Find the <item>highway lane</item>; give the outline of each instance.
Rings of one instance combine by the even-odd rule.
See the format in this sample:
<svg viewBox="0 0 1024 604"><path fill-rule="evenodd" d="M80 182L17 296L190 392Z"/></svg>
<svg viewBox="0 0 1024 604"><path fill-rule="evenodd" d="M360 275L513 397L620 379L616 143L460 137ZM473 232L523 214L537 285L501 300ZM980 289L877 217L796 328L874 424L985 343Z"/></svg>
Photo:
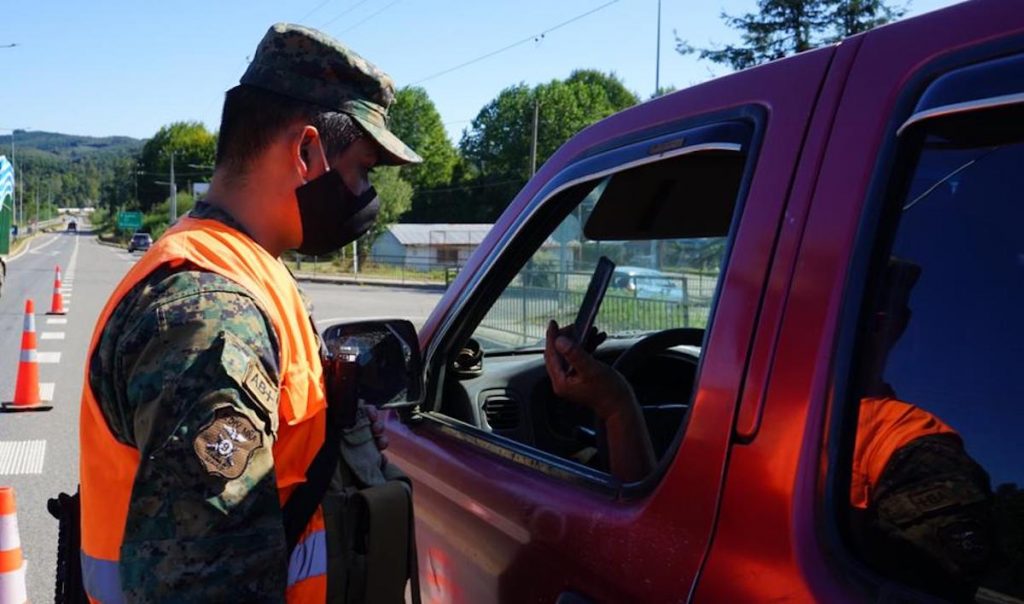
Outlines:
<svg viewBox="0 0 1024 604"><path fill-rule="evenodd" d="M141 255L98 243L85 229L79 235L62 233L41 236L32 241L27 251L8 261L8 277L0 303L0 403L13 400L23 325L25 299L33 298L39 355L41 384L52 384L51 411L0 415L0 486L14 486L17 498L19 526L23 550L28 562L28 586L30 599L38 603L53 600L57 523L45 510L46 500L62 491L74 493L77 483L78 445L78 413L87 349L97 317L117 283ZM409 318L419 327L442 294L435 290L304 283L300 285L314 304L314 319L321 329L333 323L366 318L393 317ZM56 265L63 269L66 316L49 317Z"/></svg>
<svg viewBox="0 0 1024 604"><path fill-rule="evenodd" d="M28 562L28 584L30 599L38 602L52 600L57 532L56 522L46 511L46 500L61 491L74 492L77 482L78 410L86 348L96 318L108 294L133 261L126 253L97 244L94 238L84 232L80 234L60 233L39 237L30 242L28 250L8 262L8 277L0 303L0 401L10 402L13 398L19 360L25 301L30 298L34 301L41 394L53 408L42 412L0 414L0 485L14 486L17 498L19 526L24 554ZM63 269L63 294L67 313L63 316L49 316L57 264Z"/></svg>

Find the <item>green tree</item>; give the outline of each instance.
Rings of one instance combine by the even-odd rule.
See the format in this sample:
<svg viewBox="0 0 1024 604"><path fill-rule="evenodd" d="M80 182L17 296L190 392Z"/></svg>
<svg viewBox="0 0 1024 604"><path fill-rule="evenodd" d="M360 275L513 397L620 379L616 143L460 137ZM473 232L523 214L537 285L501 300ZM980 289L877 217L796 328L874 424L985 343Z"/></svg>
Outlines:
<svg viewBox="0 0 1024 604"><path fill-rule="evenodd" d="M460 144L461 152L468 166L462 169L462 174L471 176L449 186L453 193L448 196L436 196L432 203L471 211L475 216L492 221L530 177L534 106L538 111L537 148L537 167L541 166L563 144L582 129L610 115L638 103L638 97L627 89L615 75L592 70L577 70L564 80L556 80L531 88L522 83L505 89L481 110L464 135ZM465 215L457 212L457 218L464 221Z"/></svg>
<svg viewBox="0 0 1024 604"><path fill-rule="evenodd" d="M697 53L701 58L739 70L817 47L886 23L903 15L905 8L893 6L884 0L757 0L758 11L737 16L722 13L721 17L729 27L740 31L742 43L714 48L698 48L676 35L676 50L683 54Z"/></svg>
<svg viewBox="0 0 1024 604"><path fill-rule="evenodd" d="M140 155L139 198L141 207L145 212L168 196L168 185L158 183L158 181L168 182L170 173L171 154L174 153L175 171L175 181L180 191L186 191L188 183L206 177L208 170L194 167L211 165L214 161L216 142L215 136L199 122L176 122L161 128L143 147Z"/></svg>
<svg viewBox="0 0 1024 604"><path fill-rule="evenodd" d="M464 157L476 166L482 176L494 175L526 177L530 175L530 153L534 105L538 107L537 161L538 167L570 138L584 128L639 101L635 94L627 90L616 76L592 70L574 71L566 80L556 80L530 88L523 84L506 88L479 113L464 136L461 145Z"/></svg>
<svg viewBox="0 0 1024 604"><path fill-rule="evenodd" d="M360 249L367 249L376 238L410 209L413 195L413 188L411 184L402 178L400 167L383 166L375 169L370 176L371 183L377 192L380 200L380 209L377 219L372 228L359 242Z"/></svg>
<svg viewBox="0 0 1024 604"><path fill-rule="evenodd" d="M417 190L449 184L452 176L453 169L458 160L458 154L448 137L439 113L425 90L419 87L405 87L396 92L396 100L390 110L390 128L398 137L424 158L423 164L404 166L401 175Z"/></svg>

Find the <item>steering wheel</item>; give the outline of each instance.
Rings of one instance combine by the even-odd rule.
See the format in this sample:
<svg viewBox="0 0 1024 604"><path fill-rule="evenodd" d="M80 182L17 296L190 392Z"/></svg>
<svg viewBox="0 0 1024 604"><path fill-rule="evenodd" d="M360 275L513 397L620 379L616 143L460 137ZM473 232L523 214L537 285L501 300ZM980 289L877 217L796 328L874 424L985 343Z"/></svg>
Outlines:
<svg viewBox="0 0 1024 604"><path fill-rule="evenodd" d="M670 348L683 345L702 346L705 330L700 328L674 328L654 333L643 338L635 343L618 357L612 366L628 380L645 360L651 356Z"/></svg>

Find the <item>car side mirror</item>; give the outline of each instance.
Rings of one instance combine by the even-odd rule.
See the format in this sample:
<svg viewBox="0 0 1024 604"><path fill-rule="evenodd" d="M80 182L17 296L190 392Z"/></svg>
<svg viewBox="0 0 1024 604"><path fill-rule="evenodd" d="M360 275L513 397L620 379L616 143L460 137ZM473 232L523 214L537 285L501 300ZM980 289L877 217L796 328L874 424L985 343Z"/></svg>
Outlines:
<svg viewBox="0 0 1024 604"><path fill-rule="evenodd" d="M398 408L414 408L422 402L423 370L418 338L415 328L408 320L391 319L353 322L334 325L324 330L322 337L328 357L354 354L358 368L356 384L358 396L368 403L383 409Z"/></svg>

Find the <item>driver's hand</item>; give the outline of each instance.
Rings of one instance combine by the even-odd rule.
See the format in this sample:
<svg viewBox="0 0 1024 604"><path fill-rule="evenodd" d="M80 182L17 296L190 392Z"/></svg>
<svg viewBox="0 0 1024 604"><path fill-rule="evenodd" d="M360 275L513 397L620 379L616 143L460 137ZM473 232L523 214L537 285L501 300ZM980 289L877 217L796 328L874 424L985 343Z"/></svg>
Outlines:
<svg viewBox="0 0 1024 604"><path fill-rule="evenodd" d="M594 358L586 348L575 341L571 336L571 327L560 329L556 321L551 321L547 329L544 355L546 367L555 394L559 397L579 405L591 408L599 418L606 420L621 411L636 404L632 389L624 377L611 367ZM596 342L603 340L603 335L592 331L584 341L596 348Z"/></svg>

